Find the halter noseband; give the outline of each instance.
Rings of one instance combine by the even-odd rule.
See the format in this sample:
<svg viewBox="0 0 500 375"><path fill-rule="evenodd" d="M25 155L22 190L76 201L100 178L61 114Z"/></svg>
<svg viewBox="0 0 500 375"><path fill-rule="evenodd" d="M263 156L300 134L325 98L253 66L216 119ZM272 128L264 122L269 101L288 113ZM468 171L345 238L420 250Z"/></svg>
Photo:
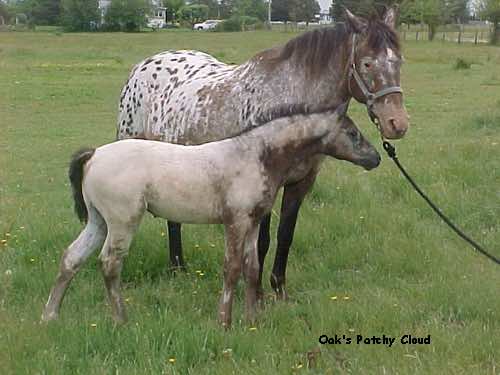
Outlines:
<svg viewBox="0 0 500 375"><path fill-rule="evenodd" d="M348 89L350 94L352 95L352 92L350 82L353 76L358 86L366 99L366 106L370 117L372 121L377 125L377 117L372 110L374 103L376 99L380 98L392 93L403 93L402 87L398 86L392 86L384 88L374 93L370 92L363 80L357 71L356 66L355 59L356 37L356 33L354 33L352 40L352 46L350 58L348 78Z"/></svg>

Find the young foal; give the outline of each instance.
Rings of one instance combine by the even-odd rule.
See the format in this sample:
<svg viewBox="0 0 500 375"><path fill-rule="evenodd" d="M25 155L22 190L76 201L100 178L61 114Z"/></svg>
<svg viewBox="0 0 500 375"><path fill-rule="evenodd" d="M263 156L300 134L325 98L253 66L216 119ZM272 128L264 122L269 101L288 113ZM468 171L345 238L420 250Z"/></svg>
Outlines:
<svg viewBox="0 0 500 375"><path fill-rule="evenodd" d="M346 106L336 112L283 117L229 139L196 146L185 146L145 140L125 140L77 153L71 162L70 175L75 201L75 207L81 219L87 219L86 227L63 255L57 280L50 294L42 319L49 320L57 318L61 302L68 285L87 257L104 242L100 257L103 267L104 278L115 321L123 322L126 318L120 290L120 276L123 258L127 253L133 236L145 212L180 223L221 223L225 225L226 242L223 291L219 309L219 318L225 327L230 327L233 296L235 285L242 270L246 284L246 315L251 321L254 317L257 295L259 268L257 245L260 219L271 210L276 195L298 163L305 159L324 154L371 169L379 165L380 157L376 150L365 140L351 120L345 116Z"/></svg>

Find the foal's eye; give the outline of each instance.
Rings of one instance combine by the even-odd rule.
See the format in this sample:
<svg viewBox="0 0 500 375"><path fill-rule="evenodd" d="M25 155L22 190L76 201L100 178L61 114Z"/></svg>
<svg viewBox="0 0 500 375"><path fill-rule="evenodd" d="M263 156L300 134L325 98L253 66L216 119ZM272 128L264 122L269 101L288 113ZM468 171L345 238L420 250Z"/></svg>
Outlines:
<svg viewBox="0 0 500 375"><path fill-rule="evenodd" d="M372 66L372 64L368 62L365 62L364 65L365 68L370 69Z"/></svg>
<svg viewBox="0 0 500 375"><path fill-rule="evenodd" d="M354 139L358 138L357 137L358 132L354 129L350 129L349 131L348 129L348 134L350 138Z"/></svg>

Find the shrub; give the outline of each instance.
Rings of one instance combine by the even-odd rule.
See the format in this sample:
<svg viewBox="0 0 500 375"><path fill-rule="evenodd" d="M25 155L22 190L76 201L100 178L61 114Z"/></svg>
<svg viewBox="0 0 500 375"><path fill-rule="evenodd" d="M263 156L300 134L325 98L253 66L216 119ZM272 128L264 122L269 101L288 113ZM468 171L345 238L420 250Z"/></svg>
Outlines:
<svg viewBox="0 0 500 375"><path fill-rule="evenodd" d="M240 19L238 16L233 16L228 19L225 20L218 24L215 30L218 31L230 32L234 32L241 31L242 27Z"/></svg>
<svg viewBox="0 0 500 375"><path fill-rule="evenodd" d="M454 65L454 69L459 70L466 69L470 69L472 63L462 58L457 58Z"/></svg>

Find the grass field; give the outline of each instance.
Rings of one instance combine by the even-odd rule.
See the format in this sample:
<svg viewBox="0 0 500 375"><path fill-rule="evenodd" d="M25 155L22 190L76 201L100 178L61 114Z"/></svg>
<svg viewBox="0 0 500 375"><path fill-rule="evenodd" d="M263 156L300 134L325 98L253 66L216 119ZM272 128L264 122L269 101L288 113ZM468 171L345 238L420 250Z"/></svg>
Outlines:
<svg viewBox="0 0 500 375"><path fill-rule="evenodd" d="M361 374L500 374L500 269L475 253L456 237L426 208L386 157L380 167L369 174L349 164L329 161L302 209L288 267L289 302L274 302L268 281L274 251L269 253L265 275L268 300L255 328L242 321L241 285L236 303L234 328L225 334L216 323L216 308L222 283L223 232L220 226L184 226L184 245L190 273L173 277L166 269L164 222L147 217L136 237L124 268L124 290L130 321L120 329L113 326L96 257L92 258L74 281L63 306L60 320L48 325L38 324L42 309L54 279L62 250L75 238L81 227L73 212L66 173L69 156L80 146L106 144L114 139L118 95L132 65L148 55L165 49L188 48L204 50L227 62L240 63L258 51L291 38L294 34L265 32L222 34L179 31L141 34L110 34L0 33L0 267L0 374L286 374L305 373L328 374L348 373ZM405 61L403 76L406 103L412 118L412 128L404 140L397 142L399 157L424 188L464 228L499 257L500 253L500 49L494 47L421 42L404 45ZM384 335L398 338L391 348L381 345L320 345L317 338L321 335ZM365 133L375 144L379 140L361 105L353 104L349 110ZM404 345L398 342L401 335L432 336L431 345ZM454 69L458 57L472 63L469 69Z"/></svg>

